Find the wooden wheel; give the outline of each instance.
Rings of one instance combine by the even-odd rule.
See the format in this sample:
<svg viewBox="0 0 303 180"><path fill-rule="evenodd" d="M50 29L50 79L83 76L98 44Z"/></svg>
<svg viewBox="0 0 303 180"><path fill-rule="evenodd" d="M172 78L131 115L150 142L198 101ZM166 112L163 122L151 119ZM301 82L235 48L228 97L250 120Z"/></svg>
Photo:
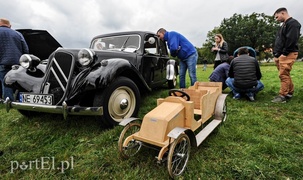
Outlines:
<svg viewBox="0 0 303 180"><path fill-rule="evenodd" d="M185 169L186 166L189 158L190 153L190 149L191 147L189 137L185 134L181 134L178 138L174 140L170 147L168 157L168 166L167 164L169 175L173 178L182 174Z"/></svg>
<svg viewBox="0 0 303 180"><path fill-rule="evenodd" d="M118 143L119 152L121 157L124 158L128 158L135 155L140 149L142 145L141 142L137 141L133 139L130 141L129 141L127 145L123 147L123 144L126 139L126 138L139 131L141 126L141 124L137 123L129 123L129 124L125 126L120 135Z"/></svg>
<svg viewBox="0 0 303 180"><path fill-rule="evenodd" d="M222 120L224 122L227 118L227 109L226 94L223 95L223 94L218 97L215 109L215 119L220 120Z"/></svg>
<svg viewBox="0 0 303 180"><path fill-rule="evenodd" d="M223 122L226 121L227 117L227 103L225 100L223 106L222 117L223 115L222 120Z"/></svg>

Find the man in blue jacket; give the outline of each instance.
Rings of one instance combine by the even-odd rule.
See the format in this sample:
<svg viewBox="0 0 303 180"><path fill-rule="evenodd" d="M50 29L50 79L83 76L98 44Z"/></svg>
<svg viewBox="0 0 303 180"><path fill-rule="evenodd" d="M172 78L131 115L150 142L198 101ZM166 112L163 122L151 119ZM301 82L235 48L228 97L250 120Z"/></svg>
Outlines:
<svg viewBox="0 0 303 180"><path fill-rule="evenodd" d="M12 29L9 20L2 18L0 18L0 79L2 87L2 96L5 100L9 96L10 100L14 100L13 95L13 90L10 88L4 86L4 82L3 81L4 77L9 70L10 70L12 65L19 64L19 58L20 58L22 54L28 53L28 47L22 34Z"/></svg>
<svg viewBox="0 0 303 180"><path fill-rule="evenodd" d="M162 40L167 42L167 45L170 51L171 56L175 57L177 56L180 60L180 88L185 88L185 75L188 68L189 76L191 81L191 85L192 85L197 81L196 74L196 68L198 56L196 48L182 35L180 33L172 31L168 32L164 28L160 28L157 32L158 37Z"/></svg>

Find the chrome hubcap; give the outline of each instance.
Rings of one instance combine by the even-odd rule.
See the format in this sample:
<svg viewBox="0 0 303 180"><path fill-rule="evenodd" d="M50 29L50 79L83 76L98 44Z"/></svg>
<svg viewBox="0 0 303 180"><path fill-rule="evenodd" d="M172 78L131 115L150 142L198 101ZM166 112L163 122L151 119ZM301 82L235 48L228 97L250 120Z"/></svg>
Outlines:
<svg viewBox="0 0 303 180"><path fill-rule="evenodd" d="M120 103L120 108L122 109L126 109L128 107L128 103L129 104L127 99L122 99Z"/></svg>

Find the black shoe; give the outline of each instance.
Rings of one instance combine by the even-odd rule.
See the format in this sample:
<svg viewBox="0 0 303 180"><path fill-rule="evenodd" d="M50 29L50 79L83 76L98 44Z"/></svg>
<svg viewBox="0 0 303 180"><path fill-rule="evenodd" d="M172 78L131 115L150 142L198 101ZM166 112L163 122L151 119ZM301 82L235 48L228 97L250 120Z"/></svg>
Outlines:
<svg viewBox="0 0 303 180"><path fill-rule="evenodd" d="M250 101L255 101L255 98L253 96L249 96L251 97L248 97Z"/></svg>
<svg viewBox="0 0 303 180"><path fill-rule="evenodd" d="M284 97L288 100L291 99L293 95L292 94L288 94Z"/></svg>
<svg viewBox="0 0 303 180"><path fill-rule="evenodd" d="M250 92L248 93L246 93L246 95L250 101L255 101L254 94L255 93Z"/></svg>
<svg viewBox="0 0 303 180"><path fill-rule="evenodd" d="M239 100L241 97L240 93L238 93L234 95L233 98L234 99Z"/></svg>
<svg viewBox="0 0 303 180"><path fill-rule="evenodd" d="M281 95L277 96L270 102L277 103L286 103L286 98L283 96L279 96Z"/></svg>

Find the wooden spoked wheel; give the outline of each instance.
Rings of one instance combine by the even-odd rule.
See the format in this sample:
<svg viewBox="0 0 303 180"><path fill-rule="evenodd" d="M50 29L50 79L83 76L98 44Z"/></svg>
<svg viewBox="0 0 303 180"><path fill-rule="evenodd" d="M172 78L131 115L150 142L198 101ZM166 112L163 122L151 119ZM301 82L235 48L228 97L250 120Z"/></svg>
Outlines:
<svg viewBox="0 0 303 180"><path fill-rule="evenodd" d="M119 152L121 157L124 158L128 158L138 153L142 145L142 143L138 141L133 139L124 147L123 148L123 144L126 138L139 131L141 126L141 124L137 123L129 123L129 124L125 126L120 135L118 143Z"/></svg>
<svg viewBox="0 0 303 180"><path fill-rule="evenodd" d="M174 140L170 147L168 157L168 164L167 164L169 175L173 178L182 174L185 169L186 166L189 158L191 146L189 137L185 134L181 134L178 138Z"/></svg>

